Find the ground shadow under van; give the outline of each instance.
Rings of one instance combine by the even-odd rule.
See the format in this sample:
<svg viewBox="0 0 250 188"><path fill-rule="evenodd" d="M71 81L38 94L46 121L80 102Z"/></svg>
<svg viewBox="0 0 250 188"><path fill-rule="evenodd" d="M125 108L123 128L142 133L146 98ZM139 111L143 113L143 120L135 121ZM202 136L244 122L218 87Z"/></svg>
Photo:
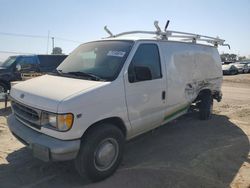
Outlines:
<svg viewBox="0 0 250 188"><path fill-rule="evenodd" d="M79 176L72 166L73 162L45 163L33 158L30 151L25 148L10 153L7 158L10 164L4 164L0 165L0 183L2 187L66 187L96 187L108 188L125 187L210 187L228 187L237 173L243 162L247 160L249 149L249 142L248 138L241 129L228 120L227 116L217 115L213 115L212 119L207 121L201 121L196 118L197 113L188 114L153 131L145 134L127 143L123 162L117 172L111 177L99 183L92 183L86 179Z"/></svg>

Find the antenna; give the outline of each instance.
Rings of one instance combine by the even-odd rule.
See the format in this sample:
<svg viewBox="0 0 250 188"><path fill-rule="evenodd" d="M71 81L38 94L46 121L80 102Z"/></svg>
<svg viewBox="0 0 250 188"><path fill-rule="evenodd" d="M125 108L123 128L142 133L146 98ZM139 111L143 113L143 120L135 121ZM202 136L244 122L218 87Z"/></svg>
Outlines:
<svg viewBox="0 0 250 188"><path fill-rule="evenodd" d="M167 22L164 29L165 33L167 30L168 26L170 22L170 20L167 20Z"/></svg>
<svg viewBox="0 0 250 188"><path fill-rule="evenodd" d="M111 37L113 37L114 36L111 31L106 27L108 26L105 26L104 29L110 36Z"/></svg>

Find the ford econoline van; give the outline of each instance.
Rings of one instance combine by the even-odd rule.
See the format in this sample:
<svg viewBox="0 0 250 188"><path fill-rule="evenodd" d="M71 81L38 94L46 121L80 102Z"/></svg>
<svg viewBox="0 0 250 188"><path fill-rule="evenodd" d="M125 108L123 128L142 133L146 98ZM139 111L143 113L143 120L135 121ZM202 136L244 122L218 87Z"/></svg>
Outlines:
<svg viewBox="0 0 250 188"><path fill-rule="evenodd" d="M34 156L44 161L57 161L74 160L77 171L83 176L87 176L94 181L99 181L113 174L121 163L125 141L162 125L186 113L192 103L197 105L201 120L208 120L211 116L213 104L213 99L220 101L222 97L221 91L222 73L220 58L217 48L218 45L224 45L224 40L194 34L177 32L185 40L181 40L174 35L175 31L160 31L154 32L128 32L117 35L110 33L110 37L101 40L89 42L81 45L70 54L58 68L56 72L29 80L14 86L11 90L11 104L13 112L8 118L8 126L13 135L30 148ZM134 35L140 33L149 34L153 37L138 37Z"/></svg>

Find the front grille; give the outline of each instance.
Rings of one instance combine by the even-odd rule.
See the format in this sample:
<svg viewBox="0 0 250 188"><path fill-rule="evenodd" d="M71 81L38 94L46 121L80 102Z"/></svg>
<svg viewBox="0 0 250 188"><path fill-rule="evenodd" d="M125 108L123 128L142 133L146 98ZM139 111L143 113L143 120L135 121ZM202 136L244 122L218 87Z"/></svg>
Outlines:
<svg viewBox="0 0 250 188"><path fill-rule="evenodd" d="M37 129L41 129L41 126L40 125L27 120L21 117L17 114L15 114L15 115L17 119L18 120L22 123L26 125L32 126L33 127Z"/></svg>
<svg viewBox="0 0 250 188"><path fill-rule="evenodd" d="M29 107L18 102L12 101L11 103L13 111L17 119L22 123L29 126L33 127L37 129L39 129L41 128L40 121L40 111L31 107Z"/></svg>
<svg viewBox="0 0 250 188"><path fill-rule="evenodd" d="M37 112L34 110L30 108L25 106L18 103L12 102L12 107L14 110L14 112L23 117L26 119L32 120L33 121L37 121L39 120L39 116Z"/></svg>

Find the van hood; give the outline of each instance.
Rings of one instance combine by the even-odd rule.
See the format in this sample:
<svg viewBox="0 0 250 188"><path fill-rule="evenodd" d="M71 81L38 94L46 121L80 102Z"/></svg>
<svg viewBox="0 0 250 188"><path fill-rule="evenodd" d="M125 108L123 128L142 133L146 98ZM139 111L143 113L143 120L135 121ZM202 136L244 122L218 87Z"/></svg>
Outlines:
<svg viewBox="0 0 250 188"><path fill-rule="evenodd" d="M15 100L32 107L43 110L53 112L57 112L58 106L60 102L69 97L78 93L85 92L89 91L95 88L100 87L109 83L110 82L105 82L85 80L72 78L64 77L49 75L45 75L25 81L24 81L15 85L11 88L10 96Z"/></svg>

